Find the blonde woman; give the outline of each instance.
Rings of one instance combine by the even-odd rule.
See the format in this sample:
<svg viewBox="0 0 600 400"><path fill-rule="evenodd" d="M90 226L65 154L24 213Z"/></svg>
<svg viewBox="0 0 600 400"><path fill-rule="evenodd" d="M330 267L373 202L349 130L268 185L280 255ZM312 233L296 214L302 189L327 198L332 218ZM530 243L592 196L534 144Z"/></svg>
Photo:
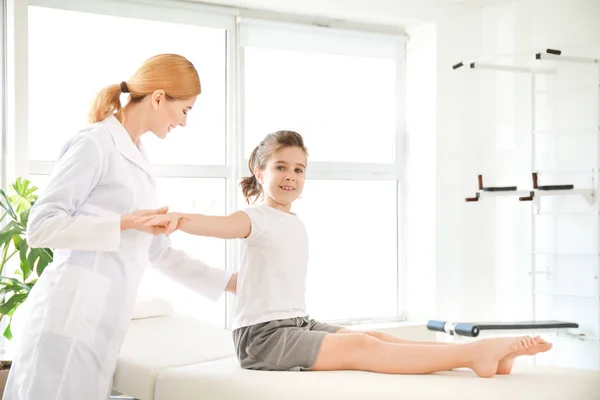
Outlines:
<svg viewBox="0 0 600 400"><path fill-rule="evenodd" d="M172 248L161 228L144 227L135 220L136 216L167 212L166 207L157 209L155 180L139 138L147 131L163 139L174 127L183 126L201 90L198 74L193 64L180 55L164 54L149 58L128 81L108 86L100 91L90 112L90 125L74 135L62 149L49 185L31 210L27 232L28 244L32 247L49 247L55 249L53 262L46 268L23 307L23 329L4 394L4 400L105 400L109 397L117 356L128 328L142 274L148 264L214 301L225 291L235 292L237 275L213 268ZM127 104L122 106L120 100L121 93L129 93Z"/></svg>

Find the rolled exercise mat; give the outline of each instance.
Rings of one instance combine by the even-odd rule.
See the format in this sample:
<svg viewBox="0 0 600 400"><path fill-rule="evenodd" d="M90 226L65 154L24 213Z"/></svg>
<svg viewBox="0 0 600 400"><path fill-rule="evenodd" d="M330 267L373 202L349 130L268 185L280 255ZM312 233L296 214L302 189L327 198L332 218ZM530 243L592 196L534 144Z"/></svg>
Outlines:
<svg viewBox="0 0 600 400"><path fill-rule="evenodd" d="M430 330L470 337L477 337L482 330L520 330L543 329L560 329L577 328L580 326L576 323L552 320L544 321L522 321L500 322L457 322L434 320L429 320L426 327ZM443 328L448 329L448 326L453 326L453 331L449 332Z"/></svg>

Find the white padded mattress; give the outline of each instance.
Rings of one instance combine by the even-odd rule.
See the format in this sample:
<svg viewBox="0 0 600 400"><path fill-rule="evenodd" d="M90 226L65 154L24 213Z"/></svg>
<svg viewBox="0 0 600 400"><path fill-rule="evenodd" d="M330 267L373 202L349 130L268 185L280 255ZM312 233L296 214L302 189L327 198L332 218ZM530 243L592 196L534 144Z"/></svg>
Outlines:
<svg viewBox="0 0 600 400"><path fill-rule="evenodd" d="M209 399L228 400L239 399L243 400L370 399L446 399L531 400L536 399L593 400L600 399L600 372L596 371L527 366L522 366L510 376L499 376L489 379L480 378L466 370L458 370L430 375L390 375L350 371L320 372L270 372L242 370L235 358L220 360L164 370L157 378L155 400L188 400Z"/></svg>
<svg viewBox="0 0 600 400"><path fill-rule="evenodd" d="M160 372L171 367L179 366L232 357L235 353L231 333L223 329L215 328L204 322L196 319L177 316L163 316L159 317L139 319L132 322L117 362L117 367L113 380L113 389L141 400L154 400L154 390L156 379Z"/></svg>
<svg viewBox="0 0 600 400"><path fill-rule="evenodd" d="M600 371L537 367L517 366L514 374L487 379L479 378L469 371L461 370L421 376L391 375L349 371L323 372L271 372L242 370L236 359L230 332L191 318L171 315L171 311L160 304L149 311L139 306L139 319L133 320L120 355L114 379L113 389L142 400L188 400L211 399L219 400L238 399L244 400L347 399L450 399L531 400L537 399L600 400Z"/></svg>

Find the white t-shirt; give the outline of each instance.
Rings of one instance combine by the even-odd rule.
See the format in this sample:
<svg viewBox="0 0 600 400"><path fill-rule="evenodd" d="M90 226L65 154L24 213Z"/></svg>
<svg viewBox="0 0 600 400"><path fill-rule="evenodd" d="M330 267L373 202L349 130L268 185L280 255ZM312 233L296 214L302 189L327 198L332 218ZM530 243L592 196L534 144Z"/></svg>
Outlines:
<svg viewBox="0 0 600 400"><path fill-rule="evenodd" d="M252 227L250 236L243 240L242 256L237 285L237 300L234 315L233 329L273 320L306 316L305 291L308 260L308 239L304 225L300 219L295 215L262 204L251 206L243 210L250 218Z"/></svg>

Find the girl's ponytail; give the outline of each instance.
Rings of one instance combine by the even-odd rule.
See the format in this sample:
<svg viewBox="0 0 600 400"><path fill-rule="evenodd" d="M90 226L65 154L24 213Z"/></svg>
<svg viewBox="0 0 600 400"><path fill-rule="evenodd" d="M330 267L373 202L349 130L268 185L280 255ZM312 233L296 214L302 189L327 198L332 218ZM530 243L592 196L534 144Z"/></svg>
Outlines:
<svg viewBox="0 0 600 400"><path fill-rule="evenodd" d="M248 163L248 167L251 173L251 176L245 177L241 180L240 185L242 189L243 195L249 205L250 201L253 197L252 203L254 203L259 199L262 194L262 190L261 186L256 177L254 172L256 167L257 155L258 150L260 146L257 146L250 155Z"/></svg>

